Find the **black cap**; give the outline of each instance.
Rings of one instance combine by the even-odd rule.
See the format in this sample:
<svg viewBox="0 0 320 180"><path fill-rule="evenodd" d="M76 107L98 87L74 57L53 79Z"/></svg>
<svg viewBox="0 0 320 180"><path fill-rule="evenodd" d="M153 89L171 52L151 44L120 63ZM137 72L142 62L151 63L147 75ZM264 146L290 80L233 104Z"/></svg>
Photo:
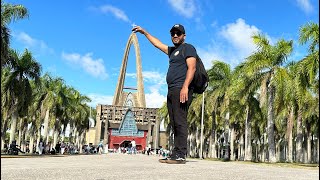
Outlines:
<svg viewBox="0 0 320 180"><path fill-rule="evenodd" d="M185 34L185 30L183 25L179 24L175 24L171 29L170 32L172 32L174 30L178 30L184 34Z"/></svg>

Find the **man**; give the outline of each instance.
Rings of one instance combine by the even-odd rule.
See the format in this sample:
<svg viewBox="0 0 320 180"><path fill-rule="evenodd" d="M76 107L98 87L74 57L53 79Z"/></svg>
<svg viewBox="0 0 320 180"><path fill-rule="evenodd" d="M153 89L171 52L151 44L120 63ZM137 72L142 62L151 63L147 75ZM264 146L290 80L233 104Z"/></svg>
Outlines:
<svg viewBox="0 0 320 180"><path fill-rule="evenodd" d="M174 46L171 47L164 44L158 39L150 34L145 30L139 26L135 26L132 30L134 32L139 32L144 35L154 46L169 56L169 66L166 79L168 87L167 102L167 106L170 119L170 123L173 129L174 135L174 149L172 150L170 158L160 159L159 161L163 163L176 164L186 164L187 142L187 115L188 109L192 101L193 87L192 89L191 83L195 73L196 69L196 59L197 55L196 50L192 45L185 43L185 39L186 35L184 26L180 24L175 24L170 31L171 39Z"/></svg>
<svg viewBox="0 0 320 180"><path fill-rule="evenodd" d="M100 155L102 154L103 150L103 141L100 141L99 145L98 146L98 151Z"/></svg>
<svg viewBox="0 0 320 180"><path fill-rule="evenodd" d="M39 155L42 155L44 147L44 144L42 139L40 139L40 141L38 145L39 149Z"/></svg>
<svg viewBox="0 0 320 180"><path fill-rule="evenodd" d="M11 148L13 152L11 153L15 154L15 151L17 156L19 151L20 152L24 154L26 152L24 152L19 148L17 147L20 147L16 144L16 140L13 140L11 144L10 143L10 148Z"/></svg>
<svg viewBox="0 0 320 180"><path fill-rule="evenodd" d="M132 148L131 146L131 154L136 154L136 143L134 139L131 141Z"/></svg>

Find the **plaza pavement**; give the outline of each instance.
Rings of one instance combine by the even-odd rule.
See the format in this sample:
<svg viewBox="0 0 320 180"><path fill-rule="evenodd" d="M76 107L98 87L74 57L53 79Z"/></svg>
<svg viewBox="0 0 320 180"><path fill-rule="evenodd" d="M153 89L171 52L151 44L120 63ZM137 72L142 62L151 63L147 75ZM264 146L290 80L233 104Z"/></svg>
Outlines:
<svg viewBox="0 0 320 180"><path fill-rule="evenodd" d="M158 162L159 156L155 155L148 156L143 154L132 155L122 154L110 153L99 155L76 155L28 156L24 155L14 156L1 155L1 180L44 180L48 179L53 180L106 180L113 179L120 180L124 179L155 180L159 179L164 180L223 180L258 180L262 179L271 180L319 180L319 167L311 167L295 166L289 165L285 167L275 164L240 162L227 162L192 159L187 159L187 164L167 164Z"/></svg>

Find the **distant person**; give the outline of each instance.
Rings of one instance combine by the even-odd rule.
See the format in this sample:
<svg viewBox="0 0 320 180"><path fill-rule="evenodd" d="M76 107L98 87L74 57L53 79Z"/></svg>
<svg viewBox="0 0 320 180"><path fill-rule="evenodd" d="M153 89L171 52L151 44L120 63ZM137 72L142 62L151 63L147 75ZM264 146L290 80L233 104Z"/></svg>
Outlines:
<svg viewBox="0 0 320 180"><path fill-rule="evenodd" d="M52 148L50 152L51 155L55 155L56 153L56 152L55 148Z"/></svg>
<svg viewBox="0 0 320 180"><path fill-rule="evenodd" d="M56 145L55 147L56 153L60 153L60 147L61 149L60 145L61 146L60 140Z"/></svg>
<svg viewBox="0 0 320 180"><path fill-rule="evenodd" d="M148 144L147 151L147 155L149 155L151 151L151 144Z"/></svg>
<svg viewBox="0 0 320 180"><path fill-rule="evenodd" d="M101 141L98 145L98 150L99 154L102 154L103 150L103 142Z"/></svg>
<svg viewBox="0 0 320 180"><path fill-rule="evenodd" d="M136 143L134 139L131 141L132 148L131 146L131 152L132 154L136 154Z"/></svg>
<svg viewBox="0 0 320 180"><path fill-rule="evenodd" d="M16 144L16 140L13 140L11 144L10 143L10 148L11 148L13 152L16 152L19 153L17 152L26 153L24 152L19 148L17 147L20 147Z"/></svg>
<svg viewBox="0 0 320 180"><path fill-rule="evenodd" d="M63 156L66 146L64 142L62 142L61 145L61 153Z"/></svg>
<svg viewBox="0 0 320 180"><path fill-rule="evenodd" d="M42 155L44 148L44 144L42 139L40 139L40 141L38 145L39 149L39 155Z"/></svg>

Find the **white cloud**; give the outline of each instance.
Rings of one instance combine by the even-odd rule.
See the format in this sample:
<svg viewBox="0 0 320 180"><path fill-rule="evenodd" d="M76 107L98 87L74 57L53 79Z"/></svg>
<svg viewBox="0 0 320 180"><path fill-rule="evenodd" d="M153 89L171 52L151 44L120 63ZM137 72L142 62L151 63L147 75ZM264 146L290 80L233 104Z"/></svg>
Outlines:
<svg viewBox="0 0 320 180"><path fill-rule="evenodd" d="M130 77L131 78L136 79L137 75L136 77L136 73L126 73L126 77Z"/></svg>
<svg viewBox="0 0 320 180"><path fill-rule="evenodd" d="M197 48L197 51L202 60L203 63L206 69L210 69L212 65L212 61L217 60L222 61L224 60L224 56L220 50L217 45L210 45L205 49L201 48ZM214 43L213 43L211 44L216 44Z"/></svg>
<svg viewBox="0 0 320 180"><path fill-rule="evenodd" d="M110 13L116 17L117 18L126 22L132 23L131 22L130 20L124 11L116 7L109 5L105 5L100 7L99 6L99 10L103 13Z"/></svg>
<svg viewBox="0 0 320 180"><path fill-rule="evenodd" d="M166 96L160 94L160 90L167 86L166 83L166 77L165 75L158 72L152 71L144 71L143 73L144 81L149 83L154 84L149 86L149 90L152 92L148 94L146 94L146 103L147 107L154 108L160 108L166 100Z"/></svg>
<svg viewBox="0 0 320 180"><path fill-rule="evenodd" d="M28 34L24 32L13 32L12 35L17 41L21 43L27 48L40 53L52 53L54 52L52 48L49 48L47 44L44 41L36 39L32 37Z"/></svg>
<svg viewBox="0 0 320 180"><path fill-rule="evenodd" d="M87 95L92 101L89 103L87 104L91 107L97 108L96 107L97 104L107 105L111 105L113 100L113 96L109 96L98 94L89 94Z"/></svg>
<svg viewBox="0 0 320 180"><path fill-rule="evenodd" d="M145 94L146 104L148 108L160 108L163 104L164 101L166 101L166 97L162 95L161 95L159 91L166 87L166 77L165 75L155 71L145 71L141 74L143 74L144 85L146 88L146 83L152 84L147 86L151 93ZM136 74L134 73L126 73L126 77L136 78Z"/></svg>
<svg viewBox="0 0 320 180"><path fill-rule="evenodd" d="M213 40L207 47L201 48L197 48L199 54L203 61L206 68L210 68L213 60L217 60L225 62L231 65L232 68L239 64L241 62L247 57L256 49L256 45L252 42L252 37L255 33L259 33L263 32L255 26L246 24L245 20L240 18L235 21L237 22L227 24L221 27L221 29L218 33L218 38L224 38L221 40ZM273 39L271 38L266 35L268 39Z"/></svg>
<svg viewBox="0 0 320 180"><path fill-rule="evenodd" d="M165 75L158 72L152 71L144 71L143 74L144 81L158 84L162 85L166 84L166 77Z"/></svg>
<svg viewBox="0 0 320 180"><path fill-rule="evenodd" d="M79 66L83 69L88 73L93 76L99 78L106 79L108 76L105 70L105 67L101 58L97 59L94 59L90 56L92 56L92 53L88 53L82 56L82 55L75 53L70 53L70 54L62 52L62 59L64 59L71 63L72 65Z"/></svg>
<svg viewBox="0 0 320 180"><path fill-rule="evenodd" d="M145 94L146 104L147 107L150 108L160 108L166 100L166 98L163 94L162 96L159 92L159 89L155 88L151 88L153 87L149 88L151 89L151 93L147 94Z"/></svg>
<svg viewBox="0 0 320 180"><path fill-rule="evenodd" d="M169 3L173 8L175 10L181 15L185 17L189 18L193 17L195 12L196 12L196 6L194 0L168 0Z"/></svg>
<svg viewBox="0 0 320 180"><path fill-rule="evenodd" d="M152 83L161 84L161 85L166 84L166 77L165 75L158 72L152 71L144 71L142 72L143 78L143 80L146 82ZM131 78L136 79L136 73L126 73L126 77L130 77Z"/></svg>
<svg viewBox="0 0 320 180"><path fill-rule="evenodd" d="M307 14L312 12L314 8L313 7L311 4L310 0L296 0L298 7L302 9L306 14L307 12Z"/></svg>
<svg viewBox="0 0 320 180"><path fill-rule="evenodd" d="M249 55L252 51L254 51L256 46L255 45L252 40L252 36L255 34L259 33L260 31L257 27L246 24L244 20L240 18L234 23L231 23L226 25L222 28L221 35L231 44L236 48L241 56L242 57Z"/></svg>

